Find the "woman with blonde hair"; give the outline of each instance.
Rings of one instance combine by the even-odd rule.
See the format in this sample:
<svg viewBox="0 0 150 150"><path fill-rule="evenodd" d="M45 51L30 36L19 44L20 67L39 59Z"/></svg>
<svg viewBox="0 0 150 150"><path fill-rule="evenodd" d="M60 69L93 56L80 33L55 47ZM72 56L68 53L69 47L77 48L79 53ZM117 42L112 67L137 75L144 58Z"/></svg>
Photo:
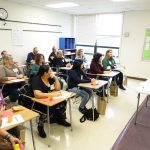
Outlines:
<svg viewBox="0 0 150 150"><path fill-rule="evenodd" d="M87 61L84 55L83 49L78 49L76 53L76 58L74 59L81 59L85 64Z"/></svg>
<svg viewBox="0 0 150 150"><path fill-rule="evenodd" d="M23 78L23 74L19 68L14 64L13 57L10 55L8 55L3 58L3 65L0 66L0 83L7 81L14 80L19 78ZM4 93L6 93L4 94L9 96L11 102L16 102L18 100L19 96L18 88L19 88L23 85L20 81L19 83L9 84L5 84L3 91Z"/></svg>

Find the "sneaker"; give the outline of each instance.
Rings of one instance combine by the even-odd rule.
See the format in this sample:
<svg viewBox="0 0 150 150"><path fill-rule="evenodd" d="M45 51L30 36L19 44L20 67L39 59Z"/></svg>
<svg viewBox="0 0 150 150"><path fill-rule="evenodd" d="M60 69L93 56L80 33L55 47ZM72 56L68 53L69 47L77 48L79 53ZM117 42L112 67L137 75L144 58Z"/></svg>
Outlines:
<svg viewBox="0 0 150 150"><path fill-rule="evenodd" d="M85 107L83 108L79 107L79 111L83 114L85 114L87 112L87 108Z"/></svg>
<svg viewBox="0 0 150 150"><path fill-rule="evenodd" d="M118 87L121 88L119 89L126 90L122 85Z"/></svg>
<svg viewBox="0 0 150 150"><path fill-rule="evenodd" d="M39 136L43 138L46 138L46 134L44 130L44 126L39 126L38 124L38 128Z"/></svg>
<svg viewBox="0 0 150 150"><path fill-rule="evenodd" d="M72 125L65 120L59 120L57 123L60 125L67 127L70 127Z"/></svg>

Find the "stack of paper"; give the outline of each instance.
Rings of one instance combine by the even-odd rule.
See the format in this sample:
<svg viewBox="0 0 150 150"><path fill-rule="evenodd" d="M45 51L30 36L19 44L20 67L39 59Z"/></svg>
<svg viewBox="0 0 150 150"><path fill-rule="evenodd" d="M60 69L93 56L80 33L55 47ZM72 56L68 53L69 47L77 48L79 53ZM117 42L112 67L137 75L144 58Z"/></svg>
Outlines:
<svg viewBox="0 0 150 150"><path fill-rule="evenodd" d="M20 123L24 121L23 117L19 114L17 115L13 115L12 118L12 122L10 122L9 124L8 119L7 117L3 118L2 119L2 123L1 128L2 128L16 124Z"/></svg>

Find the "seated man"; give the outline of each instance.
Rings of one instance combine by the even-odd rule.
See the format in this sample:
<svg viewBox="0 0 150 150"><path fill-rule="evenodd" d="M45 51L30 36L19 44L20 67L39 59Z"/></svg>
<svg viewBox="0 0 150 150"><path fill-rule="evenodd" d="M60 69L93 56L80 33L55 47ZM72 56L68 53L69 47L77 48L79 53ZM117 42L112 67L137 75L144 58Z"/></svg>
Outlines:
<svg viewBox="0 0 150 150"><path fill-rule="evenodd" d="M56 72L59 73L59 67L71 67L71 64L69 63L67 64L63 56L63 52L60 50L58 50L56 56L57 57L54 57L53 61L52 59L52 67L54 67L54 71L58 71ZM66 71L63 70L62 72L61 70L62 74L59 74L61 78L62 76L66 81L67 75Z"/></svg>
<svg viewBox="0 0 150 150"><path fill-rule="evenodd" d="M0 60L0 64L4 63L2 62L4 57L7 55L7 51L5 50L4 49L1 53L2 58L1 56Z"/></svg>
<svg viewBox="0 0 150 150"><path fill-rule="evenodd" d="M105 57L102 61L102 62L104 69L115 69L116 67L116 65L115 61L112 56L112 50L107 50L106 53ZM119 72L118 76L117 74L117 83L120 89L125 90L126 90L123 86L123 73L120 71L118 70L114 70Z"/></svg>
<svg viewBox="0 0 150 150"><path fill-rule="evenodd" d="M26 62L29 63L34 64L35 56L37 55L38 51L37 47L34 47L33 50L33 52L28 53L27 59Z"/></svg>

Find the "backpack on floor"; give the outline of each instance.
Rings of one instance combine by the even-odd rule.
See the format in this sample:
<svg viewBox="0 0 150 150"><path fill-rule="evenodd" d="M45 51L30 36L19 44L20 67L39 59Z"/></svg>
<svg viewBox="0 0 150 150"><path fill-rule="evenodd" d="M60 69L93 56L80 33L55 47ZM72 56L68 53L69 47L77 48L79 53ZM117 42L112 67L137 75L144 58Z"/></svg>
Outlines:
<svg viewBox="0 0 150 150"><path fill-rule="evenodd" d="M93 109L91 108L87 110L85 114L81 117L80 122L82 123L86 121L86 119L92 121L93 121ZM97 111L95 107L94 110L94 121L96 121L99 117L99 113Z"/></svg>

